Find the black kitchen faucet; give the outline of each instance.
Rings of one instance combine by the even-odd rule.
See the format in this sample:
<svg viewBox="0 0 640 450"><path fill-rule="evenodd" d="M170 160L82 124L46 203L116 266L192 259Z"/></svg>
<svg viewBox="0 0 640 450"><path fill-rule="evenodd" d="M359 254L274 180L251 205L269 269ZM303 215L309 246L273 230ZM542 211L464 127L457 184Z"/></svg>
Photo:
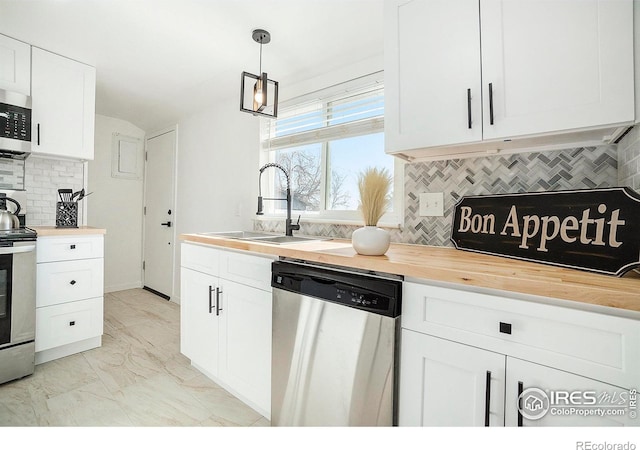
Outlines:
<svg viewBox="0 0 640 450"><path fill-rule="evenodd" d="M293 236L292 231L300 229L299 221L301 220L299 216L297 224L292 224L291 215L291 210L292 206L290 190L290 178L286 169L282 166L276 163L267 163L259 169L259 185L258 208L256 215L263 215L263 200L287 201L287 216L285 224L285 236ZM286 191L286 198L263 198L261 194L261 178L263 171L271 166L282 170L285 175L287 184Z"/></svg>

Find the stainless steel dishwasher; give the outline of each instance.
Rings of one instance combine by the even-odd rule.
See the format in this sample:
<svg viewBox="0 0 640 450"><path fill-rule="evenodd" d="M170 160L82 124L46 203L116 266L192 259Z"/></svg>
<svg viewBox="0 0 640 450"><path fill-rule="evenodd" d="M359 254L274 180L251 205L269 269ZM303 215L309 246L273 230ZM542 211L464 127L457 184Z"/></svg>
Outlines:
<svg viewBox="0 0 640 450"><path fill-rule="evenodd" d="M369 272L362 273L296 261L275 261L272 266L273 306L272 367L272 401L271 426L391 426L397 424L397 343L401 305L402 277Z"/></svg>

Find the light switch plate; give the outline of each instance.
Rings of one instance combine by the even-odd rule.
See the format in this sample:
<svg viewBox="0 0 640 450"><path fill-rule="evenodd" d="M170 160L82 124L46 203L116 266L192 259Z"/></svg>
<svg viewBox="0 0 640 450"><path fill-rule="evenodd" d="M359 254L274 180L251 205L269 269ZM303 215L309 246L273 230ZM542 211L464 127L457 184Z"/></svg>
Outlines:
<svg viewBox="0 0 640 450"><path fill-rule="evenodd" d="M444 216L444 196L442 192L438 193L421 193L419 196L419 216Z"/></svg>

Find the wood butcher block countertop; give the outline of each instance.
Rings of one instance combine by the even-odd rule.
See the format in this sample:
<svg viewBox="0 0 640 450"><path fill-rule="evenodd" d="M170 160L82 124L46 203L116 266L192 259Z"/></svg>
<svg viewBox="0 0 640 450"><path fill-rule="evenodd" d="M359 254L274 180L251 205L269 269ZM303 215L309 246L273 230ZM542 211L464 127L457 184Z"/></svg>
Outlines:
<svg viewBox="0 0 640 450"><path fill-rule="evenodd" d="M454 283L471 287L493 289L579 302L640 312L640 275L633 271L621 278L582 271L457 250L452 248L402 244L393 244L384 256L363 256L356 253L349 240L329 240L280 245L194 234L184 234L179 237L185 241L278 256L301 259L309 261L390 273L432 281Z"/></svg>
<svg viewBox="0 0 640 450"><path fill-rule="evenodd" d="M106 234L106 229L83 226L76 228L57 228L54 226L27 226L36 231L39 236L59 236L82 235L87 235Z"/></svg>

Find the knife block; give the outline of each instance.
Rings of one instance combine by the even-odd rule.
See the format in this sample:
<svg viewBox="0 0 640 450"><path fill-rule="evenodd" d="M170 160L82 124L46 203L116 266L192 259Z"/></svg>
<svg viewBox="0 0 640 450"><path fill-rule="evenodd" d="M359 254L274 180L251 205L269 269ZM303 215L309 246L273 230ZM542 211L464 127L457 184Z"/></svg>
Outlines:
<svg viewBox="0 0 640 450"><path fill-rule="evenodd" d="M56 228L78 228L78 202L57 202L56 211Z"/></svg>

